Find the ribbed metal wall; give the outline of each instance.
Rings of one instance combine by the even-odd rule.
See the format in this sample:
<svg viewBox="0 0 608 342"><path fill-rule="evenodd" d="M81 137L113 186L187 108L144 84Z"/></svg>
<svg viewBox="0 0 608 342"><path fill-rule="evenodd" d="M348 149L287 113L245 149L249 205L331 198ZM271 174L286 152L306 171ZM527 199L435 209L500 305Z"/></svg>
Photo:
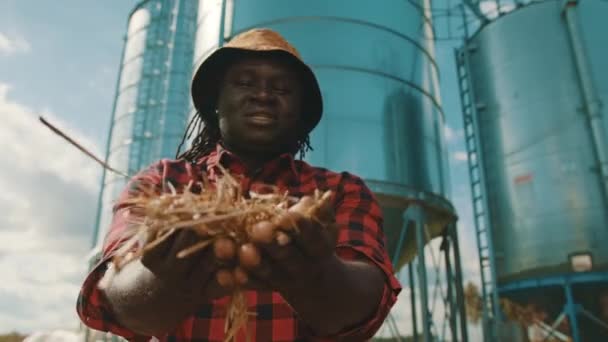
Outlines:
<svg viewBox="0 0 608 342"><path fill-rule="evenodd" d="M469 71L475 94L486 189L486 198L490 214L496 260L496 269L499 283L516 279L560 274L571 271L569 257L570 253L591 252L596 270L606 269L608 265L608 207L603 193L604 189L585 101L573 48L563 14L562 2L548 1L516 10L487 25L467 43L471 67ZM590 63L592 80L598 91L598 101L608 104L608 45L605 19L608 15L608 3L599 1L581 1L578 6L578 14L581 25L582 40ZM608 135L608 128L604 120L603 133ZM602 108L603 117L608 113Z"/></svg>
<svg viewBox="0 0 608 342"><path fill-rule="evenodd" d="M451 205L444 198L448 192L446 151L443 139L444 115L442 111L438 86L438 69L435 61L431 21L424 9L429 7L428 1L383 0L382 5L367 1L333 0L295 1L255 0L223 1L200 1L195 60L197 66L222 40L254 27L267 27L278 31L297 47L306 62L311 65L319 80L324 98L324 117L310 137L314 150L306 156L309 163L335 170L347 170L365 178L378 194L390 194L390 205L384 205L385 218L390 250L394 252L402 225L402 214L410 199L424 193L430 201L447 212L451 211ZM415 239L410 236L408 242L414 243ZM410 256L414 253L411 245Z"/></svg>
<svg viewBox="0 0 608 342"><path fill-rule="evenodd" d="M130 15L118 83L110 133L108 140L107 158L109 165L131 175L160 158L173 158L186 126L190 102L189 88L192 72L193 46L196 24L197 2L185 0L149 0L140 2ZM98 219L98 223L95 243L102 243L111 219L111 208L114 201L125 186L126 178L105 171Z"/></svg>

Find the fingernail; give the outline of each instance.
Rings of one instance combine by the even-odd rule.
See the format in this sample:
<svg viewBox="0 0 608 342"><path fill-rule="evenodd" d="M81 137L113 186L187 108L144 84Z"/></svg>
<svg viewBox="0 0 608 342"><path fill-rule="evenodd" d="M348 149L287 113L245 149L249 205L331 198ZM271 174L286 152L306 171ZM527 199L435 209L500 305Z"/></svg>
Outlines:
<svg viewBox="0 0 608 342"><path fill-rule="evenodd" d="M283 246L284 246L290 243L291 239L286 233L282 232L278 232L276 238L278 245Z"/></svg>

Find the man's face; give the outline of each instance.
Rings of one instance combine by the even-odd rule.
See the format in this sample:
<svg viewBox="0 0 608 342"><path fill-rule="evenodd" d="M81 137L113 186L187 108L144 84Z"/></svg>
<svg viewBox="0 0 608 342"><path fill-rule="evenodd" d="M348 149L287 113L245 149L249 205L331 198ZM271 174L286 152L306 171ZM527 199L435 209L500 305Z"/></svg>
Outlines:
<svg viewBox="0 0 608 342"><path fill-rule="evenodd" d="M218 102L219 118L219 125L223 141L229 147L246 152L264 153L287 151L287 146L292 146L298 137L298 125L300 121L302 104L302 89L297 73L286 62L273 58L260 58L256 57L239 60L228 68L221 83Z"/></svg>

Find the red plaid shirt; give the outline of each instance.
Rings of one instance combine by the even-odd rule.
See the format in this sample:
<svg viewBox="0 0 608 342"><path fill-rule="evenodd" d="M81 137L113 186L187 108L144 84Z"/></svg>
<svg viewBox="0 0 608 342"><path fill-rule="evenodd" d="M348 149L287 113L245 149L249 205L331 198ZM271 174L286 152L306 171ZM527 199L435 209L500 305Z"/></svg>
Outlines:
<svg viewBox="0 0 608 342"><path fill-rule="evenodd" d="M313 193L315 189L330 190L335 193L334 202L336 220L340 227L336 252L341 258L349 260L366 260L376 265L384 272L386 281L381 300L374 315L357 326L334 336L316 338L277 292L250 291L246 293L249 310L258 314L250 319L247 331L254 341L331 341L344 338L348 340L361 341L372 337L382 324L402 288L393 274L393 269L385 248L385 236L382 230L382 217L380 209L373 195L360 178L345 172L337 173L313 167L286 154L265 164L262 169L249 174L244 165L234 155L218 146L218 149L194 164L181 160L162 160L135 176L114 207L114 219L104 244L102 260L87 277L81 289L77 304L77 311L84 324L96 330L107 331L134 341L155 340L151 337L138 336L115 320L102 293L96 286L106 270L106 264L115 249L118 237L126 227L123 211L127 208L121 202L133 195L136 183L144 179L153 181L161 190L169 181L178 189L193 181L200 181L204 172L212 182L219 173L217 165L221 164L233 174L242 175L243 190L255 189L256 185L273 184L297 197ZM228 296L213 301L201 306L194 314L165 336L155 336L159 341L224 341L224 316L228 302ZM246 341L244 334L240 334L237 341Z"/></svg>

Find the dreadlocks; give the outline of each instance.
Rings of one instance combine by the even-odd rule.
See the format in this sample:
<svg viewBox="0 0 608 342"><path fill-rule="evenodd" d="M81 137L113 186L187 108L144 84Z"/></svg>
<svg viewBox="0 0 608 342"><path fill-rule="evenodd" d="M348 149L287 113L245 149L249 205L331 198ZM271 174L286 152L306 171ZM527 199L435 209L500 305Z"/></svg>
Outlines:
<svg viewBox="0 0 608 342"><path fill-rule="evenodd" d="M218 120L216 116L210 118L204 118L198 111L190 121L175 154L177 159L184 159L191 163L195 163L199 159L215 150L217 143L221 141L221 135ZM306 134L295 142L295 147L291 152L294 154L299 154L299 158L304 159L306 152L314 150L310 144L309 134ZM184 144L194 133L196 135L189 149L180 155L180 151Z"/></svg>

